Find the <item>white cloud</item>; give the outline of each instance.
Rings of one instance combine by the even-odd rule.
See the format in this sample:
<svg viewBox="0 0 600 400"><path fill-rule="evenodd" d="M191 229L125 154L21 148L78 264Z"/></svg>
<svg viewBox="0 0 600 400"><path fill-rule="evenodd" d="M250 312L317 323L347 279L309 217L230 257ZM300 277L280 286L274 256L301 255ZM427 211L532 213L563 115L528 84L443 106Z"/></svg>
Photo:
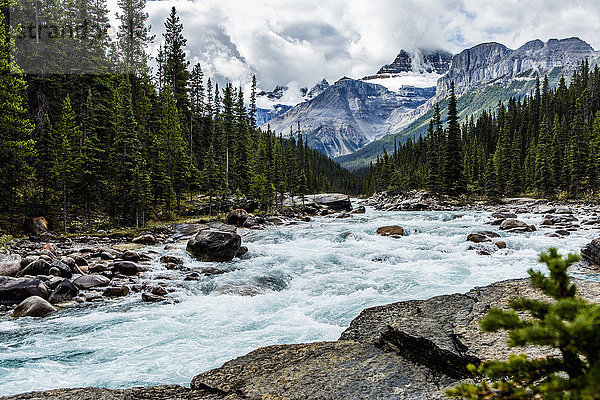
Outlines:
<svg viewBox="0 0 600 400"><path fill-rule="evenodd" d="M503 0L277 0L178 0L174 1L149 1L147 7L153 29L157 36L154 53L162 40L163 24L172 6L176 7L184 28L184 34L188 40L187 50L192 63L200 62L207 77L211 76L221 82L228 80L234 84L248 86L252 74L256 74L261 88L271 90L276 84L310 86L324 78L332 82L345 75L358 78L376 72L380 66L393 60L401 48L425 47L446 49L455 52L482 42L498 41L514 49L530 40L578 36L596 48L600 48L600 5L597 0Z"/></svg>

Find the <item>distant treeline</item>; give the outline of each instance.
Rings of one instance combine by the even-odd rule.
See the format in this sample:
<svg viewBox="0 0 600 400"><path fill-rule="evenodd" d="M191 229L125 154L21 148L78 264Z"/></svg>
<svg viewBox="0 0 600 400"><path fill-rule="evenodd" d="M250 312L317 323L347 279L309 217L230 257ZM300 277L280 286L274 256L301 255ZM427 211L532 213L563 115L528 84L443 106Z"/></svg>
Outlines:
<svg viewBox="0 0 600 400"><path fill-rule="evenodd" d="M289 192L296 195L333 191L356 193L361 190L361 181L325 156L307 147L298 130L289 138L256 128L255 78L252 87L250 108L245 107L243 90L228 84L223 88L204 78L199 63L191 68L184 52L186 40L182 34L183 26L174 7L165 23L166 30L157 59L158 73L152 76L146 49L153 40L144 10L145 0L119 0L119 26L116 42L105 35L69 35L51 43L19 31L22 27L12 27L16 40L11 40L7 11L2 13L0 36L0 188L0 214L16 223L18 217L44 215L54 220L56 228L66 229L76 216L83 226L96 227L100 224L142 225L151 218L168 218L181 209L187 196L200 193L212 197L253 197L264 211L276 206L276 193ZM64 26L73 20L84 19L89 26L105 26L108 12L104 1L82 0L65 5L55 0L23 1L13 4L8 0L1 0L3 12L10 8L12 15L42 26ZM16 64L24 56L25 72Z"/></svg>
<svg viewBox="0 0 600 400"><path fill-rule="evenodd" d="M600 71L597 65L592 71L585 59L574 73L568 86L563 77L556 89L550 89L547 77L541 84L538 78L532 95L521 99L511 98L507 105L500 103L495 111L484 112L476 120L469 117L463 125L459 125L453 86L449 100L447 127L442 126L439 108L435 109L426 137L397 146L393 154L384 153L371 168L365 183L365 192L371 192L392 189L423 189L455 196L464 194L482 196L492 199L502 196L523 194L564 198L590 198L599 194L600 186Z"/></svg>

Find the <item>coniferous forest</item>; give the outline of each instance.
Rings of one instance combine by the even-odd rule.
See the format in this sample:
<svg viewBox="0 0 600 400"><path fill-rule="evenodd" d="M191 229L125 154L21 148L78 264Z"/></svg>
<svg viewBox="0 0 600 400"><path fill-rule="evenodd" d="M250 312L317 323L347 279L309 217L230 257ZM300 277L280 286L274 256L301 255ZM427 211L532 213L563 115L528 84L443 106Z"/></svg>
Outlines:
<svg viewBox="0 0 600 400"><path fill-rule="evenodd" d="M174 6L165 22L165 32L162 38L151 37L143 0L119 0L119 26L114 41L101 29L109 19L105 2L88 0L72 2L68 8L54 0L13 3L9 0L2 0L2 21L0 33L0 91L2 111L0 118L0 206L5 229L10 230L26 217L43 215L52 220L56 229L66 231L76 218L82 227L95 228L108 225L143 226L149 219L169 219L186 207L186 200L201 195L209 198L211 215L213 203L232 198L253 198L265 212L277 205L277 193L289 192L294 195L334 191L357 193L361 185L358 179L322 154L308 148L299 128L288 139L277 133L257 129L255 117L256 78L253 82L249 107L245 106L243 90L228 83L224 88L204 77L200 64L192 65L186 58L183 25ZM153 41L161 44L152 69L148 46ZM24 21L30 25L14 25L13 20ZM78 21L84 21L83 30L80 26L72 27ZM46 40L58 36L61 40Z"/></svg>
<svg viewBox="0 0 600 400"><path fill-rule="evenodd" d="M547 78L536 81L536 88L528 97L510 100L507 104L499 104L496 110L485 111L478 118L468 117L463 124L459 124L453 87L450 93L446 128L442 122L442 116L437 105L427 135L397 146L393 154L383 154L371 168L365 183L365 191L370 193L385 190L424 189L453 196L463 195L480 196L493 200L503 196L530 195L540 197L567 199L591 198L598 194L600 186L600 71L597 65L592 71L586 59L573 74L568 85L563 77L556 89L550 89Z"/></svg>

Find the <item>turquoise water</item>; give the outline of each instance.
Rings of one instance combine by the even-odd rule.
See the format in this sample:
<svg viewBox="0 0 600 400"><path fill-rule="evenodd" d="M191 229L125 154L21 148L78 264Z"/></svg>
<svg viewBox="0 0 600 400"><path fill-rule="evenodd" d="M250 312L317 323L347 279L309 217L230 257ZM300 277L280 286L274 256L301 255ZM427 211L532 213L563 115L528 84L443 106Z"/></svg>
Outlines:
<svg viewBox="0 0 600 400"><path fill-rule="evenodd" d="M501 234L509 247L490 256L477 255L465 240L468 233L498 228L483 224L490 219L488 213L420 212L378 212L367 206L367 213L346 219L316 218L311 222L259 231L242 231L244 244L249 248L248 259L219 264L195 262L186 255L183 241L174 250L164 251L161 246L149 247L157 252L145 280L168 283L177 304L150 304L141 302L139 295L81 308L63 310L43 319L0 317L0 395L62 387L96 386L118 388L139 385L174 384L188 385L193 376L261 346L336 339L363 308L402 300L427 298L436 295L461 292L499 280L527 276L526 270L536 265L537 254L551 246L558 247L561 252L575 251L598 235L594 230L581 230L564 239L546 237L549 229L525 234ZM231 270L228 274L204 277L199 281L182 281L182 275L164 269L157 260L163 253L185 257L187 267L198 269L210 266ZM405 228L407 236L397 239L380 237L374 233L378 227L397 223ZM542 215L520 215L519 219L538 225Z"/></svg>

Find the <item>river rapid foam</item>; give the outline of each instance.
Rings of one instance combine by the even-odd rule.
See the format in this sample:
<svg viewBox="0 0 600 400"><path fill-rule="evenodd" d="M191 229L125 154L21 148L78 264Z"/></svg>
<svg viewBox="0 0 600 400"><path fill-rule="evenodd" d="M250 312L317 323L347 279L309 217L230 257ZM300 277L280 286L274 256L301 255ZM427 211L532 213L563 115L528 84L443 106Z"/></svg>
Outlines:
<svg viewBox="0 0 600 400"><path fill-rule="evenodd" d="M598 234L595 230L579 230L564 238L549 238L550 229L518 234L500 232L508 247L485 257L470 249L467 234L483 230L498 230L486 223L491 214L482 212L381 212L367 207L367 212L342 219L321 216L309 222L277 227L262 231L242 230L243 244L250 249L244 259L226 263L199 263L186 254L184 241L166 252L161 245L146 248L157 252L150 271L144 275L149 281L165 283L174 289L170 296L177 302L153 304L143 303L139 295L80 308L65 309L43 319L25 318L14 320L0 316L0 395L53 388L90 386L113 388L162 384L188 384L193 376L261 346L336 339L363 308L409 299L423 299L442 294L461 292L499 280L526 277L528 268L535 267L538 253L554 245L563 253L577 251ZM210 266L229 270L226 274L201 277L199 281L171 280L158 258L165 253L183 257L186 267L198 270ZM392 224L404 226L406 236L397 239L375 235L377 227ZM519 219L539 227L542 215L519 215Z"/></svg>

